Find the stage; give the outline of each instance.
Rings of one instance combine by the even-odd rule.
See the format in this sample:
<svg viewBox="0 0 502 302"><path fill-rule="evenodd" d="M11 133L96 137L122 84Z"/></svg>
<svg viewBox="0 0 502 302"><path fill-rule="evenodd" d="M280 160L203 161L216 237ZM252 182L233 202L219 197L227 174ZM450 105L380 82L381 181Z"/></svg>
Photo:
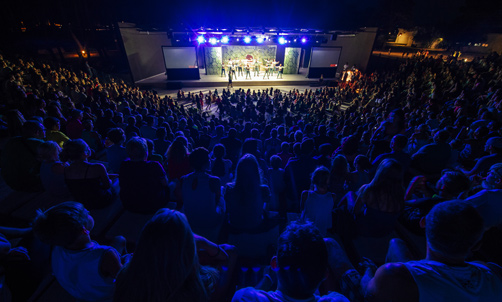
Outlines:
<svg viewBox="0 0 502 302"><path fill-rule="evenodd" d="M179 89L193 87L217 87L226 86L228 83L228 76L210 75L205 75L204 69L200 69L200 80L168 80L164 73L160 74L144 79L135 82L136 85L145 89ZM245 79L245 76L239 76L233 79L233 87L250 86L318 86L319 82L317 79L310 79L305 76L307 71L305 68L304 73L296 74L283 74L283 79L277 79L277 74L275 74L269 78L263 79L264 72L262 71L259 77L252 77L252 79ZM336 82L338 81L333 78L325 78L323 85Z"/></svg>

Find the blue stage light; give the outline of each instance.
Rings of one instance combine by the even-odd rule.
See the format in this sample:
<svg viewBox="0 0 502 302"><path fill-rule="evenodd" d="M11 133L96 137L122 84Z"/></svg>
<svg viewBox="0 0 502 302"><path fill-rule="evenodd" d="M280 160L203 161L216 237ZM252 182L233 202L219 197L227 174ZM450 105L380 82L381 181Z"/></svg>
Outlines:
<svg viewBox="0 0 502 302"><path fill-rule="evenodd" d="M229 37L227 36L223 36L221 39L221 43L225 44L229 43Z"/></svg>
<svg viewBox="0 0 502 302"><path fill-rule="evenodd" d="M218 40L215 38L213 37L209 39L209 43L212 45L214 45L218 43Z"/></svg>
<svg viewBox="0 0 502 302"><path fill-rule="evenodd" d="M281 38L280 36L278 40L279 44L281 44L282 45L286 43L286 39L285 38L281 36Z"/></svg>
<svg viewBox="0 0 502 302"><path fill-rule="evenodd" d="M264 42L264 38L262 37L258 37L257 40L258 43L263 43Z"/></svg>
<svg viewBox="0 0 502 302"><path fill-rule="evenodd" d="M246 43L250 43L251 41L251 37L247 36L245 37L244 38L244 42Z"/></svg>
<svg viewBox="0 0 502 302"><path fill-rule="evenodd" d="M304 45L307 41L307 40L304 36L301 40L301 41Z"/></svg>
<svg viewBox="0 0 502 302"><path fill-rule="evenodd" d="M201 35L197 37L197 42L200 44L205 42L205 39L203 35Z"/></svg>

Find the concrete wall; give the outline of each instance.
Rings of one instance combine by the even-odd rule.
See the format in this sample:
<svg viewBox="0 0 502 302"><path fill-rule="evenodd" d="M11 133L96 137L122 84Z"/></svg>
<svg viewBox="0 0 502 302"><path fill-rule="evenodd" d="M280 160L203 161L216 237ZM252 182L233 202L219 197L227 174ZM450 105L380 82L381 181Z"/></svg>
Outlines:
<svg viewBox="0 0 502 302"><path fill-rule="evenodd" d="M147 78L165 72L165 66L161 46L167 46L171 45L166 32L150 32L140 31L131 23L119 23L119 27L123 43L129 64L133 79L135 81Z"/></svg>
<svg viewBox="0 0 502 302"><path fill-rule="evenodd" d="M487 40L488 48L490 52L497 52L498 54L502 54L502 34L494 33L487 35Z"/></svg>
<svg viewBox="0 0 502 302"><path fill-rule="evenodd" d="M399 29L399 32L396 38L395 43L404 45L408 47L411 47L413 43L414 34L415 36L416 32L414 31L408 31L404 29Z"/></svg>
<svg viewBox="0 0 502 302"><path fill-rule="evenodd" d="M331 37L327 36L329 42L325 46L332 47L341 47L341 54L339 59L337 72L341 71L345 63L347 62L351 68L354 64L360 71L365 71L367 67L370 58L377 32L377 28L366 28L362 31L351 34L338 34L336 41L331 41Z"/></svg>

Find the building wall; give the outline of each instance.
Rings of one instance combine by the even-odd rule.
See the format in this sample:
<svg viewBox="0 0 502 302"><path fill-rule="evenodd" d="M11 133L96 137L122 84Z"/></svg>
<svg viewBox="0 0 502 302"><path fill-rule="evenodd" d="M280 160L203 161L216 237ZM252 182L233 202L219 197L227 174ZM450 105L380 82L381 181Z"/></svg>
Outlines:
<svg viewBox="0 0 502 302"><path fill-rule="evenodd" d="M132 76L134 81L136 81L160 74L165 72L164 58L163 57L161 46L169 46L171 45L166 32L150 32L138 31L134 23L119 23L119 28Z"/></svg>
<svg viewBox="0 0 502 302"><path fill-rule="evenodd" d="M338 73L346 62L351 66L355 65L359 70L364 71L366 70L370 58L377 32L377 28L365 28L363 31L348 35L338 35L336 41L331 41L331 37L328 36L328 42L325 46L334 47L342 47L339 63L338 61Z"/></svg>
<svg viewBox="0 0 502 302"><path fill-rule="evenodd" d="M487 40L488 48L490 52L498 52L496 53L502 54L502 34L494 33L492 33L487 35Z"/></svg>

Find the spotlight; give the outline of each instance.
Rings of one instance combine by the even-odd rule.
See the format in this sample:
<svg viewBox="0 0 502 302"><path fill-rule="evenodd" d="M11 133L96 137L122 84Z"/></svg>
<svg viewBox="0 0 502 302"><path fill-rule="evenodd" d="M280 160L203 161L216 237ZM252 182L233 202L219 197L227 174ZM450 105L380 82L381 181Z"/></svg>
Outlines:
<svg viewBox="0 0 502 302"><path fill-rule="evenodd" d="M257 40L258 43L263 43L264 42L264 38L262 37L258 37Z"/></svg>
<svg viewBox="0 0 502 302"><path fill-rule="evenodd" d="M225 44L229 43L229 37L227 36L223 36L221 39L221 43Z"/></svg>
<svg viewBox="0 0 502 302"><path fill-rule="evenodd" d="M203 35L201 35L197 37L197 42L200 44L205 42L205 39Z"/></svg>
<svg viewBox="0 0 502 302"><path fill-rule="evenodd" d="M251 42L251 37L247 36L245 37L244 38L244 42L248 44Z"/></svg>
<svg viewBox="0 0 502 302"><path fill-rule="evenodd" d="M306 38L302 38L301 41L304 45L307 41L307 39Z"/></svg>
<svg viewBox="0 0 502 302"><path fill-rule="evenodd" d="M215 38L213 37L209 39L209 43L212 45L213 45L217 44L218 40Z"/></svg>
<svg viewBox="0 0 502 302"><path fill-rule="evenodd" d="M282 45L286 43L286 39L285 38L281 36L281 38L280 36L278 40L279 44L281 44Z"/></svg>

